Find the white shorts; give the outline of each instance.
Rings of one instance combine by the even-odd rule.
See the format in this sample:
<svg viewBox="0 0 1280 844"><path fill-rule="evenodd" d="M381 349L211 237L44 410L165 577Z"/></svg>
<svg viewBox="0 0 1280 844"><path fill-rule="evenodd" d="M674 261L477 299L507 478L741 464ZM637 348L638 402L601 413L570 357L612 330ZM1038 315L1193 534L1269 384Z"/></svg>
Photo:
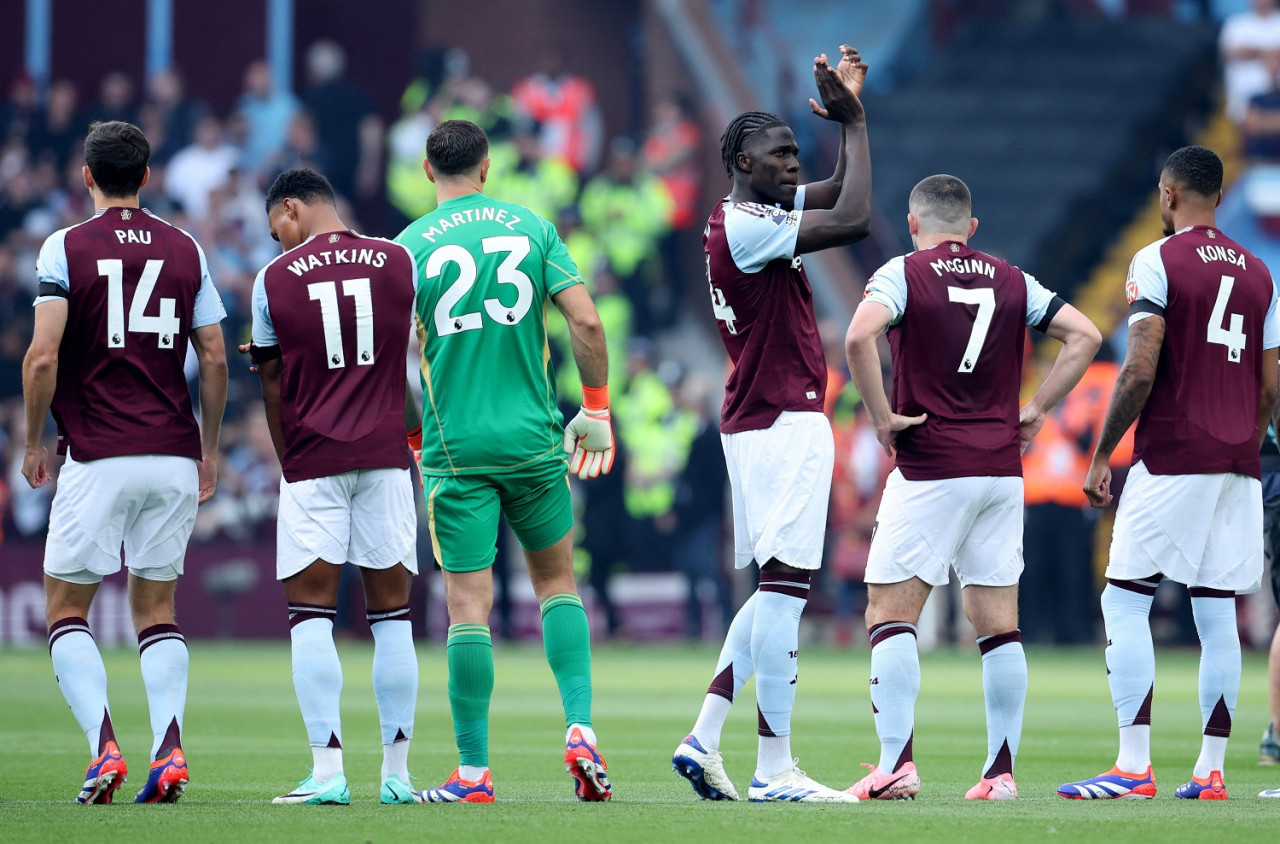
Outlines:
<svg viewBox="0 0 1280 844"><path fill-rule="evenodd" d="M762 565L773 559L799 569L816 570L821 564L834 459L834 440L827 416L818 412L783 412L770 428L721 435L732 492L736 568L744 568L754 561Z"/></svg>
<svg viewBox="0 0 1280 844"><path fill-rule="evenodd" d="M417 574L416 545L417 518L410 470L389 468L354 471L291 483L281 478L277 534L277 578L282 580L297 574L318 559L339 566L347 561L363 568L384 569L401 563L412 573Z"/></svg>
<svg viewBox="0 0 1280 844"><path fill-rule="evenodd" d="M919 481L907 481L896 468L888 477L878 512L864 580L870 584L893 584L915 577L935 587L949 583L949 568L953 567L962 586L1015 586L1023 570L1023 543L1024 496L1021 476L981 476Z"/></svg>
<svg viewBox="0 0 1280 844"><path fill-rule="evenodd" d="M122 545L125 563L133 574L149 580L172 581L182 574L186 548L196 520L199 483L195 459L166 455L129 455L78 462L68 453L52 504L43 571L56 579L83 584L95 583L120 570Z"/></svg>
<svg viewBox="0 0 1280 844"><path fill-rule="evenodd" d="M1144 579L1158 573L1187 586L1232 591L1245 595L1259 590L1263 573L1263 511L1260 480L1235 473L1173 475L1151 475L1141 461L1132 466L1120 497L1106 577L1118 580Z"/></svg>

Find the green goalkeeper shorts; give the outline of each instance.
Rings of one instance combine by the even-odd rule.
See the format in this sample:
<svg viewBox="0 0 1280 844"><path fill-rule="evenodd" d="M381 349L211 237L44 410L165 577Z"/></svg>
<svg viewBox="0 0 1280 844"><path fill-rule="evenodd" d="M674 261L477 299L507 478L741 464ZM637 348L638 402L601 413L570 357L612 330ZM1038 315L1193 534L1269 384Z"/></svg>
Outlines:
<svg viewBox="0 0 1280 844"><path fill-rule="evenodd" d="M574 519L565 457L551 456L527 467L507 473L448 476L423 476L433 554L443 570L453 572L478 571L492 566L495 558L499 516L505 514L521 545L528 550L541 550L555 544L572 530Z"/></svg>

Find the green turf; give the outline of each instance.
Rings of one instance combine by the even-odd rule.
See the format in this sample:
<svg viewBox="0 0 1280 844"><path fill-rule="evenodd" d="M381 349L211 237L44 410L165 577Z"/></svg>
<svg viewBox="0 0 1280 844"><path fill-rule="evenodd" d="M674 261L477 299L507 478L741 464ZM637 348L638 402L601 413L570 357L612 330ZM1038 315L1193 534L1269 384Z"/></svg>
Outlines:
<svg viewBox="0 0 1280 844"><path fill-rule="evenodd" d="M1280 769L1256 767L1257 740L1266 719L1264 661L1249 655L1226 774L1232 799L1223 804L1176 801L1172 789L1188 777L1200 742L1194 652L1159 652L1153 743L1161 796L1152 801L1087 803L1056 798L1056 785L1104 771L1115 758L1115 730L1100 650L1030 650L1030 696L1017 774L1021 798L1014 804L970 803L960 797L976 780L985 752L979 659L973 650L925 655L914 750L925 788L916 802L821 806L703 803L670 769L670 753L693 721L716 656L711 649L605 646L596 651L595 723L616 791L611 805L578 804L561 760L563 727L555 685L539 648L497 645L491 752L498 802L490 806L450 805L380 806L377 797L381 747L370 681L371 648L343 642L346 769L354 800L350 807L273 806L268 800L303 779L310 758L291 683L287 644L194 644L185 744L194 781L177 805L137 806L128 802L145 777L150 736L136 654L123 650L106 653L115 728L133 774L113 806L78 806L74 802L88 750L57 688L44 650L0 652L0 841L179 842L249 841L380 842L405 838L458 842L570 841L793 842L804 840L916 841L932 837L947 841L1040 840L1175 841L1272 840L1280 821L1280 802L1254 798L1260 788L1280 786ZM846 787L878 753L865 686L869 654L808 648L804 653L792 748L809 774L831 786ZM448 715L443 648L435 643L420 646L421 686L410 766L424 788L441 782L456 764ZM751 685L726 728L724 747L730 773L743 793L754 763L755 717Z"/></svg>

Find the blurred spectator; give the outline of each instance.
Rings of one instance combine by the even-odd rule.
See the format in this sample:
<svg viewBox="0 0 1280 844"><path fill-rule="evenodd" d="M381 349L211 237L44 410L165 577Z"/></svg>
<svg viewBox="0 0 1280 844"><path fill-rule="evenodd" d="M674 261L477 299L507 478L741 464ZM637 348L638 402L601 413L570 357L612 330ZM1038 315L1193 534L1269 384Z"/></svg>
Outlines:
<svg viewBox="0 0 1280 844"><path fill-rule="evenodd" d="M210 113L209 107L201 101L189 97L186 93L184 79L177 69L171 68L155 75L148 81L148 95L143 107L154 109L154 120L160 125L164 140L158 145L153 139L151 163L152 168L166 164L178 151L192 143L197 125L201 119Z"/></svg>
<svg viewBox="0 0 1280 844"><path fill-rule="evenodd" d="M224 186L233 167L237 165L239 152L223 139L222 125L216 117L209 115L200 119L195 128L194 142L180 150L173 158L166 169L165 189L169 197L178 202L189 215L196 218L204 218L209 212L209 193Z"/></svg>
<svg viewBox="0 0 1280 844"><path fill-rule="evenodd" d="M401 106L407 101L414 104L412 108L404 111L388 132L387 144L388 150L386 185L388 200L400 216L396 226L400 228L435 209L437 204L435 186L426 176L422 165L425 157L425 141L437 122L431 115L430 102L424 98L419 102L407 92Z"/></svg>
<svg viewBox="0 0 1280 844"><path fill-rule="evenodd" d="M1264 63L1266 55L1280 51L1280 0L1251 0L1251 10L1231 15L1224 21L1219 40L1224 66L1224 81L1226 96L1226 111L1229 118L1238 125L1243 119L1249 102L1253 96L1266 92L1271 86L1271 76Z"/></svg>
<svg viewBox="0 0 1280 844"><path fill-rule="evenodd" d="M518 111L538 122L540 127L544 155L563 158L580 174L594 170L599 159L602 136L602 122L594 87L586 78L570 75L564 66L564 51L552 46L543 51L538 72L517 82L512 91L512 99Z"/></svg>
<svg viewBox="0 0 1280 844"><path fill-rule="evenodd" d="M265 181L269 183L282 171L296 167L309 167L323 173L330 173L332 157L318 135L312 115L304 109L294 114L288 124L285 146L278 151L267 170L269 176Z"/></svg>
<svg viewBox="0 0 1280 844"><path fill-rule="evenodd" d="M583 224L599 241L612 271L619 279L635 310L635 330L649 337L656 328L653 318L651 277L658 274L648 259L655 253L657 242L668 229L672 206L670 195L660 180L643 168L634 144L629 138L621 137L611 142L609 167L587 183L579 200Z"/></svg>
<svg viewBox="0 0 1280 844"><path fill-rule="evenodd" d="M236 102L235 111L243 123L243 133L241 163L247 173L264 178L277 153L286 146L289 123L300 107L296 98L289 92L276 90L269 65L261 59L251 63L244 72L243 92Z"/></svg>
<svg viewBox="0 0 1280 844"><path fill-rule="evenodd" d="M39 121L41 116L36 89L30 77L22 74L15 77L11 85L8 99L0 108L0 145L13 138L29 139L31 131Z"/></svg>
<svg viewBox="0 0 1280 844"><path fill-rule="evenodd" d="M88 107L81 120L78 129L82 136L86 132L89 124L96 121L124 121L138 125L138 114L133 81L124 71L114 70L104 76L100 85L99 98Z"/></svg>
<svg viewBox="0 0 1280 844"><path fill-rule="evenodd" d="M719 429L719 408L710 382L704 375L687 377L678 393L680 409L689 415L696 429L690 444L686 461L675 481L675 501L671 516L673 556L676 568L688 581L687 634L692 639L719 640L731 621L735 610L732 592L725 568L726 555L722 546L725 530L725 500L728 487L728 479ZM704 615L704 592L714 610L710 630Z"/></svg>
<svg viewBox="0 0 1280 844"><path fill-rule="evenodd" d="M485 192L497 199L523 205L548 220L555 221L577 196L579 187L578 175L562 158L545 156L542 151L537 124L528 120L520 120L515 123L512 140L491 144L490 155L492 163Z"/></svg>
<svg viewBox="0 0 1280 844"><path fill-rule="evenodd" d="M383 125L365 91L346 78L346 55L335 41L322 40L312 44L305 55L309 86L302 95L302 101L313 118L316 132L330 158L330 167L324 171L337 192L352 201L369 197L377 191L379 184L379 164L383 134Z"/></svg>
<svg viewBox="0 0 1280 844"><path fill-rule="evenodd" d="M1265 162L1280 163L1280 52L1267 54L1263 61L1269 76L1269 89L1252 97L1248 103L1241 128L1243 136L1245 156L1252 162Z"/></svg>
<svg viewBox="0 0 1280 844"><path fill-rule="evenodd" d="M694 111L689 98L682 94L670 94L657 102L643 151L645 167L661 179L672 201L671 229L659 242L663 283L659 300L655 305L655 318L663 325L673 324L678 317L690 269L700 266L703 211L699 206L703 175L699 153L701 133L693 119Z"/></svg>
<svg viewBox="0 0 1280 844"><path fill-rule="evenodd" d="M35 158L51 160L60 172L74 158L80 160L79 148L87 131L87 125L76 120L77 94L75 86L70 81L62 80L51 85L46 106L40 119L33 125L29 137L30 148Z"/></svg>

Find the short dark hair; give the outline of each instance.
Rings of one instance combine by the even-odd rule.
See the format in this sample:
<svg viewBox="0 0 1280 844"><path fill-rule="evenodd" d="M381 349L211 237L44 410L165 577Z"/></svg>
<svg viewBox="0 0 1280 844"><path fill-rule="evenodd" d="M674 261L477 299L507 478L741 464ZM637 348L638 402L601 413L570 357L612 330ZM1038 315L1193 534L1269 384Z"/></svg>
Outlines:
<svg viewBox="0 0 1280 844"><path fill-rule="evenodd" d="M309 205L319 202L333 204L335 200L334 192L331 184L327 178L313 169L303 167L287 170L276 177L267 194L265 204L268 213L286 198L293 198Z"/></svg>
<svg viewBox="0 0 1280 844"><path fill-rule="evenodd" d="M114 198L132 197L138 194L146 174L151 151L149 142L142 131L135 125L121 121L93 122L84 143L84 157L95 184L104 196Z"/></svg>
<svg viewBox="0 0 1280 844"><path fill-rule="evenodd" d="M779 117L771 113L758 111L749 111L740 114L731 121L724 131L720 139L722 160L727 175L732 178L737 165L736 160L744 145L751 137L770 129L788 125Z"/></svg>
<svg viewBox="0 0 1280 844"><path fill-rule="evenodd" d="M924 230L929 232L967 235L972 212L972 198L968 186L959 178L948 174L936 174L920 181L911 191L908 202L910 212L916 216Z"/></svg>
<svg viewBox="0 0 1280 844"><path fill-rule="evenodd" d="M453 119L443 121L432 130L426 141L426 157L433 171L438 175L453 176L468 172L480 164L488 154L488 139L483 129L472 121Z"/></svg>
<svg viewBox="0 0 1280 844"><path fill-rule="evenodd" d="M1177 150L1169 156L1164 165L1162 172L1185 189L1207 197L1215 196L1222 188L1223 180L1223 164L1217 154L1205 147L1192 145Z"/></svg>

